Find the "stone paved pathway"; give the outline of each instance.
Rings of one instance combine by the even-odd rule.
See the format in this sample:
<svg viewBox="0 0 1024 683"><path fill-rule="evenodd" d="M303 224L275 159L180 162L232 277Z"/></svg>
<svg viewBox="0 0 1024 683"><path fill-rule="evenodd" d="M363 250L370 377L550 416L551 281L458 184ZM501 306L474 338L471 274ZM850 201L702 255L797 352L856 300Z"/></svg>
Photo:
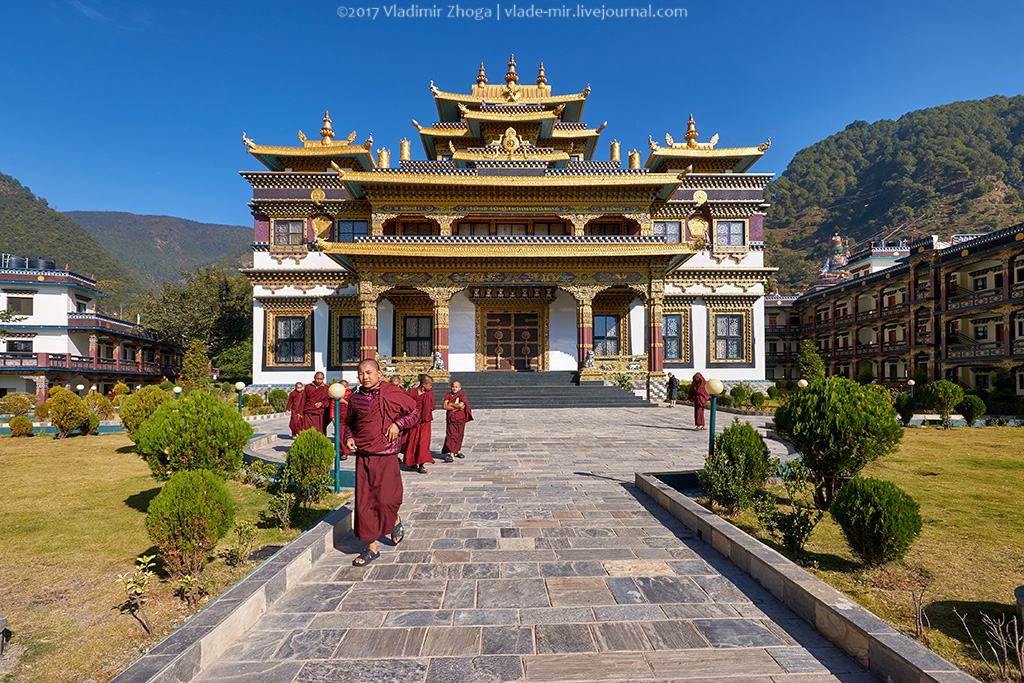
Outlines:
<svg viewBox="0 0 1024 683"><path fill-rule="evenodd" d="M322 557L298 589L289 592L199 680L209 683L376 681L428 683L484 681L728 681L732 683L866 683L875 679L634 487L634 472L684 469L700 465L707 447L707 432L693 432L691 409L630 409L479 411L467 430L466 459L428 466L428 475L404 472L407 537L398 547L382 542L382 557L364 569L350 566L361 545L354 541ZM435 419L433 446L439 451L444 421ZM784 456L785 447L772 441L773 453Z"/></svg>

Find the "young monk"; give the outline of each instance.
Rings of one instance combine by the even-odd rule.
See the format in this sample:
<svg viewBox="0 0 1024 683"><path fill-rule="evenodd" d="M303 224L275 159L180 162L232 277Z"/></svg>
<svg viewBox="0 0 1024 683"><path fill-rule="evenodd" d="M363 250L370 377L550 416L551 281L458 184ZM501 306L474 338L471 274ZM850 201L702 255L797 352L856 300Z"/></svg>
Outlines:
<svg viewBox="0 0 1024 683"><path fill-rule="evenodd" d="M359 389L351 395L344 423L346 447L356 455L355 474L355 516L354 533L361 541L367 541L367 546L353 562L353 566L365 566L380 556L376 539L390 532L392 542L397 545L404 539L404 528L398 514L404 494L398 460L395 456L399 452L401 431L409 429L419 423L420 417L415 400L400 388L384 382L377 360L365 359L358 366Z"/></svg>
<svg viewBox="0 0 1024 683"><path fill-rule="evenodd" d="M431 458L430 447L432 413L435 406L435 396L432 390L433 379L426 375L421 375L419 386L410 390L410 396L415 399L420 413L420 423L406 433L403 451L405 465L413 468L420 473L426 473L425 464L432 464L436 461Z"/></svg>
<svg viewBox="0 0 1024 683"><path fill-rule="evenodd" d="M456 380L451 383L451 390L444 398L443 407L446 412L446 437L442 452L446 454L445 462L449 463L454 462L452 455L459 458L464 458L461 449L464 436L466 423L473 420L471 409L467 397L462 391L462 384Z"/></svg>
<svg viewBox="0 0 1024 683"><path fill-rule="evenodd" d="M326 428L330 421L327 412L328 406L332 401L329 396L328 388L324 381L324 372L316 372L313 383L306 386L304 390L303 409L303 421L302 430L312 428L326 435Z"/></svg>
<svg viewBox="0 0 1024 683"><path fill-rule="evenodd" d="M694 403L695 409L695 430L702 430L706 429L704 417L705 406L710 397L706 387L707 382L700 373L695 373L689 391L688 398Z"/></svg>
<svg viewBox="0 0 1024 683"><path fill-rule="evenodd" d="M295 386L289 394L285 412L290 414L289 427L293 438L302 430L303 414L303 397L304 399L303 384L300 382L296 382Z"/></svg>

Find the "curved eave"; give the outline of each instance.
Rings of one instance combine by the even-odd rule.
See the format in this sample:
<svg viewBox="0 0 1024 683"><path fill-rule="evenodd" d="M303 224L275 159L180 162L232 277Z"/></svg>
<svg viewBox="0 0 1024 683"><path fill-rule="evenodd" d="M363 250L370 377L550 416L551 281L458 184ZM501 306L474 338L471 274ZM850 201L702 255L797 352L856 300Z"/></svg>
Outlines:
<svg viewBox="0 0 1024 683"><path fill-rule="evenodd" d="M291 166L283 161L292 158L300 158L304 159L315 158L331 159L336 158L356 158L364 169L374 168L376 165L368 148L363 146L354 146L342 145L340 146L303 147L283 147L257 146L247 148L248 153L258 159L264 166L273 171L282 171Z"/></svg>
<svg viewBox="0 0 1024 683"><path fill-rule="evenodd" d="M557 96L532 98L518 104L538 104L544 106L565 104L561 120L570 123L579 123L581 119L587 95L582 93ZM462 118L457 105L479 105L482 98L473 95L439 92L434 95L440 122L455 122ZM504 104L501 102L489 102L493 104Z"/></svg>
<svg viewBox="0 0 1024 683"><path fill-rule="evenodd" d="M668 148L660 147L650 152L644 167L654 171L661 171L669 161L681 161L690 160L697 161L711 159L719 160L723 159L733 161L732 172L741 173L749 169L765 152L756 147L744 148L730 148L715 150L707 150L687 148Z"/></svg>

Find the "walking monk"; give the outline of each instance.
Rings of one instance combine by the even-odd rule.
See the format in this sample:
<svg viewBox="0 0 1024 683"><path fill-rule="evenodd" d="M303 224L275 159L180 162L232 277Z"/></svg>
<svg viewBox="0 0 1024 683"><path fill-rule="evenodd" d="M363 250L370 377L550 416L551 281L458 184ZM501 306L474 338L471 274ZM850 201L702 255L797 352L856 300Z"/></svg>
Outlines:
<svg viewBox="0 0 1024 683"><path fill-rule="evenodd" d="M302 430L303 416L303 397L304 399L303 384L297 381L294 388L289 394L286 406L286 413L290 413L289 428L294 438Z"/></svg>
<svg viewBox="0 0 1024 683"><path fill-rule="evenodd" d="M454 462L452 455L459 458L464 458L461 449L464 436L466 423L473 420L468 400L462 390L461 383L456 380L451 383L451 390L444 398L443 407L446 412L446 437L442 452L446 455L445 462Z"/></svg>
<svg viewBox="0 0 1024 683"><path fill-rule="evenodd" d="M306 386L304 390L302 431L312 428L326 435L326 429L329 422L327 408L331 401L327 386L324 381L324 373L316 372L313 383Z"/></svg>
<svg viewBox="0 0 1024 683"><path fill-rule="evenodd" d="M405 437L404 450L404 465L415 468L418 473L426 473L425 464L436 462L431 458L430 447L432 413L435 406L435 396L432 390L433 379L426 375L421 375L419 386L410 390L410 396L415 399L420 415L420 423L408 431Z"/></svg>
<svg viewBox="0 0 1024 683"><path fill-rule="evenodd" d="M400 448L400 431L409 429L419 423L420 417L415 400L399 387L384 382L377 360L365 359L358 366L359 389L351 395L344 425L345 442L348 449L355 453L355 513L354 532L357 538L368 542L367 546L353 562L353 566L365 566L380 556L376 539L390 532L392 542L397 545L404 538L404 528L398 514L403 499L403 488L397 454Z"/></svg>
<svg viewBox="0 0 1024 683"><path fill-rule="evenodd" d="M695 430L702 430L706 429L705 425L704 414L705 404L711 398L706 386L707 382L700 373L696 373L693 377L688 396L689 399L693 401L695 408Z"/></svg>

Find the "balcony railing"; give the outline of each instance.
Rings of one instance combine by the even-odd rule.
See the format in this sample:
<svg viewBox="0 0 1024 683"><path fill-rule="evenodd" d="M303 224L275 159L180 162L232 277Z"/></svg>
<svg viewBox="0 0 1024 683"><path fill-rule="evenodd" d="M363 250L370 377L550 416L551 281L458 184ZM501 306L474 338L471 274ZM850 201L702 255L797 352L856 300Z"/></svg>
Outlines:
<svg viewBox="0 0 1024 683"><path fill-rule="evenodd" d="M905 303L882 308L881 314L883 316L906 314L909 310L909 304Z"/></svg>
<svg viewBox="0 0 1024 683"><path fill-rule="evenodd" d="M389 378L393 376L406 377L411 377L415 378L422 374L428 373L433 368L433 359L430 357L412 357L403 355L396 357L381 357L377 358L384 375Z"/></svg>
<svg viewBox="0 0 1024 683"><path fill-rule="evenodd" d="M782 351L777 351L775 352L766 352L766 361L777 362L785 361L790 359L789 353Z"/></svg>
<svg viewBox="0 0 1024 683"><path fill-rule="evenodd" d="M612 379L620 375L625 375L633 379L646 377L648 372L648 358L646 354L630 355L596 356L594 360L594 368L600 372L607 379Z"/></svg>
<svg viewBox="0 0 1024 683"><path fill-rule="evenodd" d="M975 358L996 357L1004 355L1004 347L1003 342L997 341L982 343L950 344L947 348L946 355L946 359L956 359Z"/></svg>
<svg viewBox="0 0 1024 683"><path fill-rule="evenodd" d="M864 311L858 311L856 314L856 321L861 321L873 319L877 318L879 314L876 308Z"/></svg>
<svg viewBox="0 0 1024 683"><path fill-rule="evenodd" d="M855 321L855 316L852 314L846 314L842 315L837 315L834 320L835 324L843 324Z"/></svg>
<svg viewBox="0 0 1024 683"><path fill-rule="evenodd" d="M1001 302L1003 299L1002 289L989 289L977 291L969 291L961 294L958 287L958 294L946 300L946 310L950 311L977 306L993 304Z"/></svg>
<svg viewBox="0 0 1024 683"><path fill-rule="evenodd" d="M156 339L156 335L151 331L132 323L98 313L68 313L68 327L93 328L99 328L147 339Z"/></svg>
<svg viewBox="0 0 1024 683"><path fill-rule="evenodd" d="M898 340L896 341L887 341L882 343L882 351L885 352L906 351L908 348L908 344L907 340Z"/></svg>
<svg viewBox="0 0 1024 683"><path fill-rule="evenodd" d="M836 358L843 358L855 356L857 352L855 347L845 346L847 347L837 347L834 351L832 355Z"/></svg>
<svg viewBox="0 0 1024 683"><path fill-rule="evenodd" d="M766 334L784 334L789 332L788 326L782 325L766 325Z"/></svg>
<svg viewBox="0 0 1024 683"><path fill-rule="evenodd" d="M146 375L178 375L180 366L151 363L139 363L135 361L112 359L94 359L90 357L70 354L4 352L0 354L0 368L30 368L40 370L54 369L104 373L126 373Z"/></svg>

